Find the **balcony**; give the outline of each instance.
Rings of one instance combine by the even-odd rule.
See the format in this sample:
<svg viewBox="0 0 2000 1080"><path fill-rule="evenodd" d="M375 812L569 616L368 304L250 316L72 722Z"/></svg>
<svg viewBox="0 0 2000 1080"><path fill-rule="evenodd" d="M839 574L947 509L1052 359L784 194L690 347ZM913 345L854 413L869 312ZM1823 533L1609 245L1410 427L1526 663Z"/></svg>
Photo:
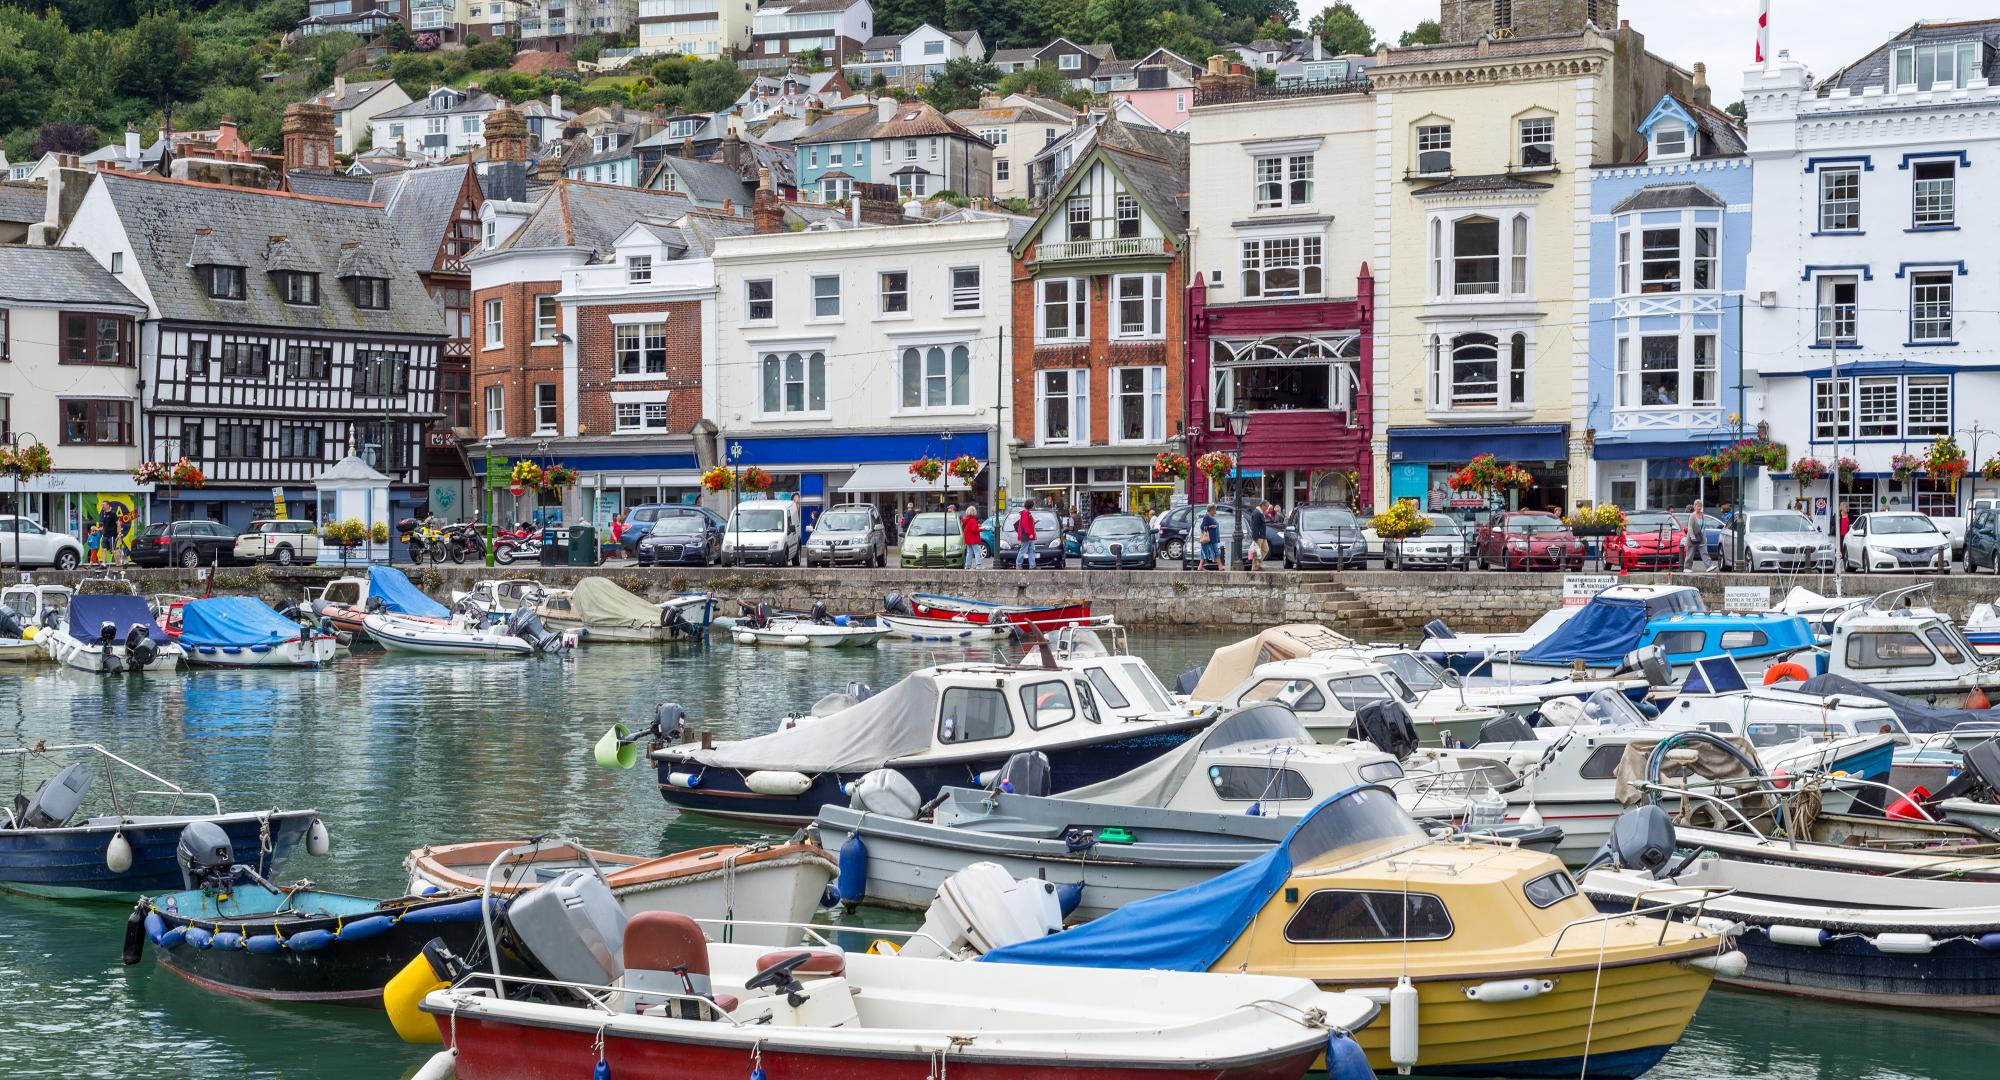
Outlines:
<svg viewBox="0 0 2000 1080"><path fill-rule="evenodd" d="M1169 256L1166 240L1160 237L1132 237L1087 239L1040 245L1037 252L1037 262L1041 264L1139 258L1164 258Z"/></svg>
<svg viewBox="0 0 2000 1080"><path fill-rule="evenodd" d="M1612 414L1612 432L1685 432L1714 434L1722 431L1727 423L1724 411L1717 407L1676 408L1671 407L1616 408Z"/></svg>

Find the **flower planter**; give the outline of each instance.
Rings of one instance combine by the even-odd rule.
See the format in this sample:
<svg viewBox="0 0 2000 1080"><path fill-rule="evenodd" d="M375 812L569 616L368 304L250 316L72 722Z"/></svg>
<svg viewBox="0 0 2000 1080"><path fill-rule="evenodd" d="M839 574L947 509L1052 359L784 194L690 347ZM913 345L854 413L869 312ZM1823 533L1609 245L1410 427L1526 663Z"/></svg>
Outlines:
<svg viewBox="0 0 2000 1080"><path fill-rule="evenodd" d="M1621 529L1616 526L1588 525L1580 525L1571 527L1572 534L1580 538L1607 538L1619 535Z"/></svg>

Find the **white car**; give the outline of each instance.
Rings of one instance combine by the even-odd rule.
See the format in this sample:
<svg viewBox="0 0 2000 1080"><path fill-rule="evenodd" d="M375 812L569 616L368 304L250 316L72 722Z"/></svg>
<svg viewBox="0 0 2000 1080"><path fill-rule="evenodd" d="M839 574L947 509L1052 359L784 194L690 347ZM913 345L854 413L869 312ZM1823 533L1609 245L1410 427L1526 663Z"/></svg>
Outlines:
<svg viewBox="0 0 2000 1080"><path fill-rule="evenodd" d="M315 525L311 521L274 519L252 522L248 530L238 536L234 548L234 557L245 562L274 562L285 567L299 562L310 563L317 559L319 552L319 540Z"/></svg>
<svg viewBox="0 0 2000 1080"><path fill-rule="evenodd" d="M28 566L51 566L59 570L74 570L84 559L84 545L76 537L47 529L28 518L17 518L11 515L0 515L0 569L18 564ZM19 555L15 552L18 527Z"/></svg>
<svg viewBox="0 0 2000 1080"><path fill-rule="evenodd" d="M1903 511L1866 513L1852 523L1842 545L1842 557L1847 568L1857 572L1935 571L1949 572L1952 555L1952 540L1928 517L1919 513Z"/></svg>
<svg viewBox="0 0 2000 1080"><path fill-rule="evenodd" d="M1367 532L1371 552L1384 548L1384 568L1403 569L1430 567L1465 570L1470 568L1471 551L1465 527L1459 520L1438 512L1428 512L1423 515L1430 527L1420 536L1386 544L1378 539L1372 529Z"/></svg>

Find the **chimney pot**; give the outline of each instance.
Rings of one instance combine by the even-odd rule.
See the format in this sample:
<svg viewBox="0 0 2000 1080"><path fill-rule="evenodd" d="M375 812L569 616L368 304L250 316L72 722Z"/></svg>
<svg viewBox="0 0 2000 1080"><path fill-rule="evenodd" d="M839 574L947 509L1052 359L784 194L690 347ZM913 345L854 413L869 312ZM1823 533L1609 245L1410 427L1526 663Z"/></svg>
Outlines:
<svg viewBox="0 0 2000 1080"><path fill-rule="evenodd" d="M332 97L337 100L345 96L347 81L345 75L338 75L334 76Z"/></svg>

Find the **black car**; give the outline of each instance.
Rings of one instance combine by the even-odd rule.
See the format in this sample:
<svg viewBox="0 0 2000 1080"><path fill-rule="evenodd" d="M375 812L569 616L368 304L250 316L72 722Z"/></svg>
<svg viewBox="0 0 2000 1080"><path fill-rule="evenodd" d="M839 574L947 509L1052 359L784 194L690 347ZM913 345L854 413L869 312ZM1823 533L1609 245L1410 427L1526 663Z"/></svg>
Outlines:
<svg viewBox="0 0 2000 1080"><path fill-rule="evenodd" d="M179 566L189 568L218 565L239 565L234 552L238 532L212 520L181 520L148 525L132 545L133 563L142 566Z"/></svg>
<svg viewBox="0 0 2000 1080"><path fill-rule="evenodd" d="M639 566L673 565L706 566L719 561L723 531L713 518L694 507L665 508L652 518L649 529L636 546L636 561Z"/></svg>
<svg viewBox="0 0 2000 1080"><path fill-rule="evenodd" d="M684 503L648 503L631 507L627 512L626 523L620 541L629 554L636 556L640 544L650 532L658 520L664 516L682 514L692 511L707 517L716 529L721 530L726 523L722 515L706 507Z"/></svg>
<svg viewBox="0 0 2000 1080"><path fill-rule="evenodd" d="M1287 568L1331 567L1341 569L1367 566L1368 552L1363 523L1353 511L1344 507L1324 507L1307 505L1294 508L1283 526L1283 554L1274 549L1272 557L1279 557Z"/></svg>
<svg viewBox="0 0 2000 1080"><path fill-rule="evenodd" d="M1103 514L1094 519L1080 537L1079 558L1084 569L1155 568L1158 561L1153 534L1143 517L1130 514Z"/></svg>
<svg viewBox="0 0 2000 1080"><path fill-rule="evenodd" d="M1156 545L1161 557L1171 561L1179 561L1186 567L1199 566L1199 541L1189 539L1204 509L1212 511L1218 523L1218 550L1226 555L1233 550L1240 552L1243 538L1234 532L1234 507L1226 502L1178 507L1163 514L1156 528ZM1283 532L1273 524L1265 533L1271 545L1270 559L1282 559L1284 550ZM1240 555L1230 561L1240 561Z"/></svg>

